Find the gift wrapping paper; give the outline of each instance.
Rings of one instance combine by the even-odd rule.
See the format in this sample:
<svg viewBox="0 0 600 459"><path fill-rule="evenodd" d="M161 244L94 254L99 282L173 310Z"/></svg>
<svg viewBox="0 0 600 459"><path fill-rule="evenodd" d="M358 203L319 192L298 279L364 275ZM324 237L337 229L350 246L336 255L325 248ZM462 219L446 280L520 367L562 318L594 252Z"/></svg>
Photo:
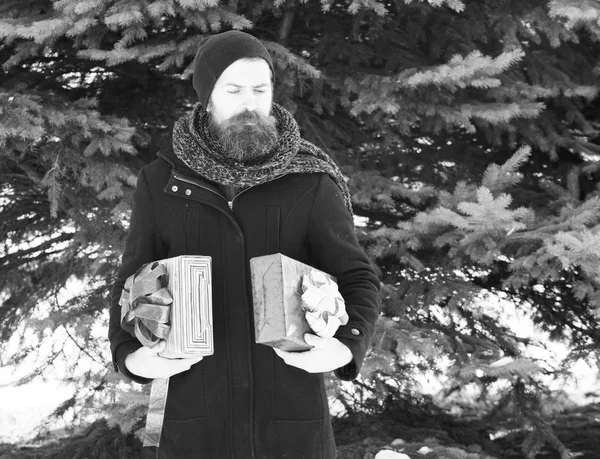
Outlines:
<svg viewBox="0 0 600 459"><path fill-rule="evenodd" d="M178 358L213 355L211 257L186 255L160 260L144 265L132 276L127 279L120 301L121 307L122 327L138 338L143 345L152 347L162 339L166 340L166 348L158 355L168 358Z"/></svg>
<svg viewBox="0 0 600 459"><path fill-rule="evenodd" d="M331 275L279 253L254 258L250 260L254 312L255 342L287 351L304 351L313 348L304 341L304 334L313 332L325 337L332 337L339 324L348 322L343 300L337 289L336 279Z"/></svg>

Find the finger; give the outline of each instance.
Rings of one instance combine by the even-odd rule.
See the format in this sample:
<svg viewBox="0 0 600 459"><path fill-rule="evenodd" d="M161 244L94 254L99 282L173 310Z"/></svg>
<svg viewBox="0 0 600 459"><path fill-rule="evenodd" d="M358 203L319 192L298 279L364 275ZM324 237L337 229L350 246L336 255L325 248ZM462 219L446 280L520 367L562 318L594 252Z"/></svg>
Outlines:
<svg viewBox="0 0 600 459"><path fill-rule="evenodd" d="M293 366L300 369L306 370L307 364L309 366L311 359L307 353L311 351L301 352L292 352L282 351L276 348L275 351L279 357L281 357L287 365Z"/></svg>
<svg viewBox="0 0 600 459"><path fill-rule="evenodd" d="M307 344L318 348L323 346L326 339L314 334L309 333L305 333L304 335L304 339Z"/></svg>
<svg viewBox="0 0 600 459"><path fill-rule="evenodd" d="M277 348L273 348L276 354L285 361L286 357L290 354L288 352L281 350Z"/></svg>
<svg viewBox="0 0 600 459"><path fill-rule="evenodd" d="M202 360L204 356L198 355L191 355L193 356L185 357L167 358L167 359L171 360L184 361L188 361L192 362L193 361L197 361Z"/></svg>
<svg viewBox="0 0 600 459"><path fill-rule="evenodd" d="M274 348L274 349L276 353L286 364L294 366L297 366L297 362L299 353L284 351Z"/></svg>
<svg viewBox="0 0 600 459"><path fill-rule="evenodd" d="M168 358L160 357L160 356L157 358L163 359L169 362L175 362L182 365L183 366L189 365L189 366L193 365L197 363L203 359L203 356L186 357L180 358Z"/></svg>
<svg viewBox="0 0 600 459"><path fill-rule="evenodd" d="M180 373L189 370L193 364L193 359L170 359L168 365L173 374Z"/></svg>
<svg viewBox="0 0 600 459"><path fill-rule="evenodd" d="M203 358L203 356L199 356L197 357L196 357L185 359L190 361L190 365L194 365L201 361Z"/></svg>
<svg viewBox="0 0 600 459"><path fill-rule="evenodd" d="M151 352L153 354L157 354L165 350L166 346L166 341L162 340L160 340L154 347L150 348L148 348Z"/></svg>

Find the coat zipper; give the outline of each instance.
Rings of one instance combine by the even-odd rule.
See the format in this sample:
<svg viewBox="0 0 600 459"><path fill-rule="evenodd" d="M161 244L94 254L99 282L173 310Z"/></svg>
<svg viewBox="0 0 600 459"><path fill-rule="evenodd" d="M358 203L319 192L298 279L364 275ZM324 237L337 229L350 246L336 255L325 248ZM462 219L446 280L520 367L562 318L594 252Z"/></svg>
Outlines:
<svg viewBox="0 0 600 459"><path fill-rule="evenodd" d="M228 202L230 208L233 212L233 204L236 198L251 188L258 185L254 185L244 189L235 195L233 196L232 200Z"/></svg>
<svg viewBox="0 0 600 459"><path fill-rule="evenodd" d="M231 201L228 201L231 210L233 210L233 204L236 198L237 198L242 194L249 190L266 182L264 182L256 185L252 185L244 189L238 193L233 197ZM282 177L286 175L287 174L281 174L277 176L276 176L269 180L269 181L273 181Z"/></svg>
<svg viewBox="0 0 600 459"><path fill-rule="evenodd" d="M243 193L256 185L251 186L236 194L230 202L227 198L220 193L192 179L182 177L173 173L173 177L177 180L194 185L217 195L227 202L230 209L233 213L233 204L236 198ZM250 452L253 459L255 458L254 431L254 398L251 394L250 401L250 417L249 421L250 425L249 427L251 434L250 436L251 448ZM253 381L253 370L251 364L249 367L250 392L253 393L252 385ZM243 234L235 219L232 219L238 230L243 238ZM252 362L252 355L251 348L249 348L248 353L249 361ZM281 176L276 176L273 180L281 177L286 174L279 175ZM244 268L244 277L247 275L245 267Z"/></svg>
<svg viewBox="0 0 600 459"><path fill-rule="evenodd" d="M233 197L231 201L227 200L227 198L220 193L212 189L207 187L202 184L191 179L180 176L173 174L174 178L183 182L191 184L200 187L217 195L227 202L229 207L232 212L235 199L245 192L252 188L253 188L259 185L252 185L246 188L238 193ZM277 176L270 180L271 181L278 179L284 176L286 174L282 174Z"/></svg>

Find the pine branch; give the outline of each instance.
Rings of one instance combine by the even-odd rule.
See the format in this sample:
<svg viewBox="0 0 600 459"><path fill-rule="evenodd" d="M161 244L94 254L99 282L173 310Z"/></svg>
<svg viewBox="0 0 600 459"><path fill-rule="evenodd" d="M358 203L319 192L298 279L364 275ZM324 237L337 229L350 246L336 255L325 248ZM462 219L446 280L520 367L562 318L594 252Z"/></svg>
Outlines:
<svg viewBox="0 0 600 459"><path fill-rule="evenodd" d="M439 7L445 4L447 6L451 9L457 12L461 12L465 9L465 5L463 1L459 0L426 0L429 4L435 7ZM415 0L403 0L405 4L411 4Z"/></svg>
<svg viewBox="0 0 600 459"><path fill-rule="evenodd" d="M64 326L63 329L69 338L76 346L80 351L80 352L84 354L92 361L100 365L104 365L105 364L104 360L99 359L97 355L94 355L90 353L87 349L80 345L77 339L69 332L68 327Z"/></svg>
<svg viewBox="0 0 600 459"><path fill-rule="evenodd" d="M518 173L518 169L525 164L531 155L531 147L527 146L523 146L500 167L494 164L489 166L485 172L482 182L482 186L487 188L494 192L501 191L514 186L522 180L522 175Z"/></svg>
<svg viewBox="0 0 600 459"><path fill-rule="evenodd" d="M12 270L21 265L30 261L31 259L28 255L39 252L41 256L47 256L48 252L48 249L63 242L73 240L75 234L71 233L61 233L61 234L38 244L32 247L20 249L16 251L6 255L0 259L0 266L5 272ZM10 262L11 259L15 259L17 261Z"/></svg>

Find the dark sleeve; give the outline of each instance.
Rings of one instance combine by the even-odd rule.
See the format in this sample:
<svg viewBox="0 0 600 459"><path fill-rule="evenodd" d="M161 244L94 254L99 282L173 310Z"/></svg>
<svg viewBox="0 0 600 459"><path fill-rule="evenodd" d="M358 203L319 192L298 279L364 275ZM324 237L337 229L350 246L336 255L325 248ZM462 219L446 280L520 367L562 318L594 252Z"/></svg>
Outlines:
<svg viewBox="0 0 600 459"><path fill-rule="evenodd" d="M336 277L339 290L344 298L349 319L348 324L340 327L334 336L348 346L353 355L353 362L335 371L337 377L344 380L352 380L358 375L375 329L375 324L379 316L380 308L379 281L367 256L359 244L355 233L353 219L345 204L341 191L330 177L324 173L317 189L310 216L308 234L308 243L312 265Z"/></svg>
<svg viewBox="0 0 600 459"><path fill-rule="evenodd" d="M119 301L126 279L137 271L142 265L160 259L167 257L167 248L158 231L154 206L143 168L138 175L137 185L133 200L133 206L128 234L120 268L118 272L117 278L112 287L108 337L110 341L113 365L115 369L133 381L144 384L152 381L135 375L127 370L124 363L126 356L143 346L136 338L121 328L121 309Z"/></svg>

